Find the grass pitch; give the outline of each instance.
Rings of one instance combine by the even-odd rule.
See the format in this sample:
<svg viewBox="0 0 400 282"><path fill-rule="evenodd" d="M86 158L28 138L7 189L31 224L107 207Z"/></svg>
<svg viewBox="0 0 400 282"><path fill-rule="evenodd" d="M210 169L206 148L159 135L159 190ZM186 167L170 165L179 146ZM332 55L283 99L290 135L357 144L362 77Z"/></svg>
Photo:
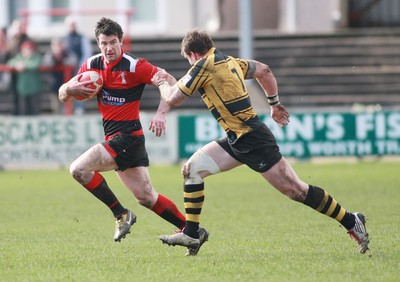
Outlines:
<svg viewBox="0 0 400 282"><path fill-rule="evenodd" d="M324 164L298 163L293 165L301 178L307 182L325 188L345 208L352 211L361 211L367 216L367 227L371 239L370 250L364 256L358 253L356 245L336 221L320 214L301 204L290 201L268 185L258 174L244 167L206 179L206 199L202 216L202 225L210 231L210 239L202 248L197 257L184 257L184 248L163 246L157 237L161 234L170 234L176 229L162 220L152 212L138 205L130 194L119 182L113 172L104 173L108 182L123 204L137 214L138 220L127 237L120 243L113 243L114 222L111 212L74 181L66 170L0 172L0 281L342 281L400 281L400 222L399 218L400 182L400 163L375 161L346 164ZM182 184L178 166L152 166L150 171L154 185L158 191L171 198L183 211Z"/></svg>

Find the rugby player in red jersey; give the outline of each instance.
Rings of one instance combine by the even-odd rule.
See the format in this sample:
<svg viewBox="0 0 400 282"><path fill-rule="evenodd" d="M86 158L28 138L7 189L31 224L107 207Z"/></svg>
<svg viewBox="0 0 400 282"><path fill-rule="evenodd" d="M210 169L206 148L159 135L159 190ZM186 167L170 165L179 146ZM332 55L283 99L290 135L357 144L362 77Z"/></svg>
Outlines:
<svg viewBox="0 0 400 282"><path fill-rule="evenodd" d="M90 97L94 90L86 86L92 82L78 82L79 74L86 71L97 71L103 78L103 87L97 96L98 108L102 117L105 138L104 142L96 144L81 155L70 165L70 172L74 179L82 185L91 193L110 208L115 218L116 225L114 237L114 241L119 241L129 233L131 227L136 221L136 215L121 204L100 172L115 170L117 175L122 182L132 193L140 205L150 209L167 221L181 229L185 226L185 217L171 200L155 191L152 185L148 170L149 162L142 126L139 117L140 100L146 84L152 84L151 79L159 69L144 59L135 57L122 49L123 30L117 22L103 17L98 22L95 31L96 40L101 52L87 59L80 68L77 75L60 87L59 92L59 101L66 102L76 97ZM158 137L165 132L166 116L159 115L150 121L150 128ZM164 103L161 99L159 103Z"/></svg>

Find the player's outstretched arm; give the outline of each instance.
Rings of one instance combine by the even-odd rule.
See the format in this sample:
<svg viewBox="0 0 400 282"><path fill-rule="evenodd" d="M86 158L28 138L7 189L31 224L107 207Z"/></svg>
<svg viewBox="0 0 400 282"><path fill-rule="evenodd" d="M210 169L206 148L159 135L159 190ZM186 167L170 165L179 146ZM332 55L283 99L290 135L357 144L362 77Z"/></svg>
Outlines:
<svg viewBox="0 0 400 282"><path fill-rule="evenodd" d="M264 91L267 97L273 96L277 94L278 92L278 87L276 79L274 75L268 65L265 64L254 60L249 60L248 63L249 64L247 73L246 74L245 79L256 79Z"/></svg>
<svg viewBox="0 0 400 282"><path fill-rule="evenodd" d="M172 108L173 107L177 107L181 105L188 97L188 96L183 93L179 88L175 82L172 86L169 82L171 81L171 75L164 70L160 69L153 77L152 80L153 84L157 85L159 88L162 99Z"/></svg>
<svg viewBox="0 0 400 282"><path fill-rule="evenodd" d="M161 97L159 106L156 113L151 120L149 126L149 130L155 133L156 137L160 137L161 135L166 134L166 116L170 109L170 107L167 102L163 99Z"/></svg>
<svg viewBox="0 0 400 282"><path fill-rule="evenodd" d="M162 79L168 82L168 84L172 86L173 85L177 83L177 81L174 76L173 76L166 71L166 70L159 68L158 67L158 72L156 72L160 75L160 79L162 76ZM159 83L155 84L158 85L158 84Z"/></svg>
<svg viewBox="0 0 400 282"><path fill-rule="evenodd" d="M282 127L286 126L290 120L290 116L284 106L280 103L278 93L278 88L277 81L274 75L268 65L262 63L254 60L249 60L248 62L249 64L247 73L245 78L248 79L255 78L258 82L262 88L268 100L268 102L271 108L271 117Z"/></svg>
<svg viewBox="0 0 400 282"><path fill-rule="evenodd" d="M169 112L171 108L170 106L165 99L163 95L161 95L160 102L156 113L151 120L149 126L149 130L155 133L156 137L158 137L164 134L166 134L166 116L168 112ZM177 82L175 78L164 70L160 68L158 68L158 72L163 72L163 81L167 81L168 85L173 85ZM159 85L159 79L156 75L152 80L153 84L157 86ZM160 89L160 94L162 94L161 91Z"/></svg>

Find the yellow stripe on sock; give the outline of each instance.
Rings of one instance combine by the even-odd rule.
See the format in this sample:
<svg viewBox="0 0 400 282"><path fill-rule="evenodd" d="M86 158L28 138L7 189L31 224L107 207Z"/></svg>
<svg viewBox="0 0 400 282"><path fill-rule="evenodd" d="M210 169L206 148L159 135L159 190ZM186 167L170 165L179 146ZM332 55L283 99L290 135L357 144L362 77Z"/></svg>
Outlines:
<svg viewBox="0 0 400 282"><path fill-rule="evenodd" d="M203 202L198 203L194 203L186 202L185 201L184 206L185 209L190 208L194 208L201 209L203 206Z"/></svg>
<svg viewBox="0 0 400 282"><path fill-rule="evenodd" d="M337 205L337 203L333 198L330 206L327 212L326 213L327 216L331 216L331 215L334 211Z"/></svg>
<svg viewBox="0 0 400 282"><path fill-rule="evenodd" d="M195 222L198 223L200 222L200 215L190 214L186 214L186 220L189 221Z"/></svg>
<svg viewBox="0 0 400 282"><path fill-rule="evenodd" d="M204 196L204 190L200 191L190 193L184 192L184 197L187 198L198 198Z"/></svg>
<svg viewBox="0 0 400 282"><path fill-rule="evenodd" d="M340 222L342 220L346 213L346 210L343 208L341 208L338 214L335 218L336 220Z"/></svg>
<svg viewBox="0 0 400 282"><path fill-rule="evenodd" d="M316 210L320 212L321 212L321 211L325 206L328 199L329 195L325 190L324 192L324 196L319 206L318 206Z"/></svg>

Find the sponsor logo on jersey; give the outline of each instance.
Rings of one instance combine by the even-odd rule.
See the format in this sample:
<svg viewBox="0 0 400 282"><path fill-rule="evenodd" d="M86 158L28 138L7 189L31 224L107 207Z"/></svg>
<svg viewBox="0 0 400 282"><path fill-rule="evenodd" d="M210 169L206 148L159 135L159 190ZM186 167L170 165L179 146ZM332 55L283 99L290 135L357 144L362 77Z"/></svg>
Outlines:
<svg viewBox="0 0 400 282"><path fill-rule="evenodd" d="M125 103L126 99L122 97L117 97L111 96L108 92L103 89L102 95L101 102L103 105L122 106Z"/></svg>
<svg viewBox="0 0 400 282"><path fill-rule="evenodd" d="M187 74L180 79L180 80L183 85L185 85L193 78L188 74Z"/></svg>

